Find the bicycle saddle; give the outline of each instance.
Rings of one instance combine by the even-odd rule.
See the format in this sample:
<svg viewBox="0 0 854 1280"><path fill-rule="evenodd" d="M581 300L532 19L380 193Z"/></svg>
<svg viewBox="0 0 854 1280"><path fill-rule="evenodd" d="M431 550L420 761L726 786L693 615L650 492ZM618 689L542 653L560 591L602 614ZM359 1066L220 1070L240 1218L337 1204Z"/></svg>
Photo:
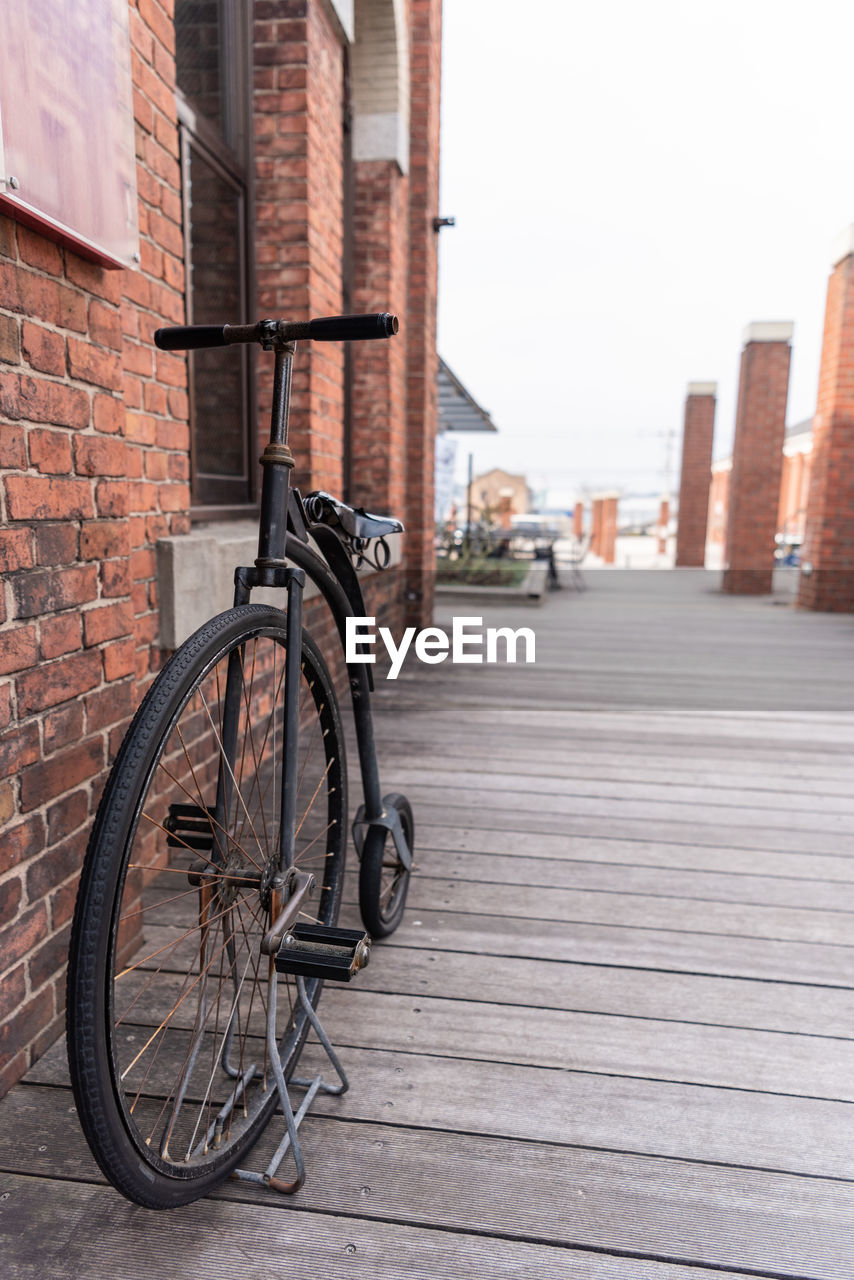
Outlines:
<svg viewBox="0 0 854 1280"><path fill-rule="evenodd" d="M351 537L365 540L405 531L402 522L393 518L374 515L361 508L352 508L324 491L315 491L305 496L304 507L307 515L313 522L341 528Z"/></svg>

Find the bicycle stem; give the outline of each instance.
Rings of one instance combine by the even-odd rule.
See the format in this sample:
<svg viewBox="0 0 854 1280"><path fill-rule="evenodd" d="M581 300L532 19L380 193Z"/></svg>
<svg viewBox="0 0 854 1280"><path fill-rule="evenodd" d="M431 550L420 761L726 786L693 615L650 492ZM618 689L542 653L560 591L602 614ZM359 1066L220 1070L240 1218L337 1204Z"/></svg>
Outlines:
<svg viewBox="0 0 854 1280"><path fill-rule="evenodd" d="M295 464L288 442L289 414L293 359L296 348L296 342L276 342L270 439L260 459L263 469L258 554L255 563L259 567L284 564L287 529L288 495L290 472Z"/></svg>

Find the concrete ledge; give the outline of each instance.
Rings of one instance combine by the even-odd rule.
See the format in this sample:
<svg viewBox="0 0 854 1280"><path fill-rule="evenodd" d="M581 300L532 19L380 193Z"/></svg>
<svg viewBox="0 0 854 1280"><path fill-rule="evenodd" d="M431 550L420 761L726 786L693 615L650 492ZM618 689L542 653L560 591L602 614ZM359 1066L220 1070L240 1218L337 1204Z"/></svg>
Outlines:
<svg viewBox="0 0 854 1280"><path fill-rule="evenodd" d="M547 590L548 566L547 561L534 561L522 583L516 587L437 584L434 595L437 602L463 606L494 605L537 606L543 603Z"/></svg>
<svg viewBox="0 0 854 1280"><path fill-rule="evenodd" d="M707 382L689 382L687 385L687 396L716 396L717 390L717 382L713 381Z"/></svg>
<svg viewBox="0 0 854 1280"><path fill-rule="evenodd" d="M753 342L787 342L792 339L794 327L793 322L755 322L750 324L745 328L743 336L743 345Z"/></svg>
<svg viewBox="0 0 854 1280"><path fill-rule="evenodd" d="M258 524L256 519L206 524L194 527L189 534L160 539L157 544L157 578L160 609L160 646L171 651L176 648L211 617L233 605L234 571L236 566L254 564L258 548ZM252 592L252 602L282 606L284 599L283 590L259 589ZM388 539L391 555L390 566L399 565L402 553L400 537ZM308 600L318 595L318 588L308 579L303 597ZM359 572L360 579L370 577L376 570L367 569Z"/></svg>

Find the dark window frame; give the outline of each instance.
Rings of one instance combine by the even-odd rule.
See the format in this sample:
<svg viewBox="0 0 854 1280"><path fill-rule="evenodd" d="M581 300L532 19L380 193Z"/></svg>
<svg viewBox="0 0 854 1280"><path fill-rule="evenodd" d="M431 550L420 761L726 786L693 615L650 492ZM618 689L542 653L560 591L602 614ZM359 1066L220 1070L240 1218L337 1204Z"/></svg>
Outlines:
<svg viewBox="0 0 854 1280"><path fill-rule="evenodd" d="M220 72L220 100L222 131L196 110L176 86L180 146L185 268L185 298L187 323L193 323L192 248L192 214L190 194L191 156L192 152L235 192L238 206L240 259L238 287L242 315L223 316L224 322L247 322L255 317L256 303L253 125L252 106L252 0L228 0L218 8L222 64ZM257 514L259 497L258 466L256 367L254 348L241 347L242 369L240 405L236 411L241 416L244 472L234 477L209 475L198 470L199 436L204 427L197 415L193 352L188 357L189 384L191 519L195 521L236 518ZM232 136L237 150L229 146L224 135Z"/></svg>

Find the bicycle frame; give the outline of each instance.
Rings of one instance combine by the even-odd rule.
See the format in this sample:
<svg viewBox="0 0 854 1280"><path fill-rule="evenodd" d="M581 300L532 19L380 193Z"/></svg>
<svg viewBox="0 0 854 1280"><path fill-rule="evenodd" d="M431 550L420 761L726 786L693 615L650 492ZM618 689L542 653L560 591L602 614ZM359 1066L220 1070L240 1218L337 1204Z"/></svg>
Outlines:
<svg viewBox="0 0 854 1280"><path fill-rule="evenodd" d="M302 599L306 576L313 581L330 607L343 647L347 616L363 616L365 611L359 580L336 533L326 525L308 524L298 490L290 488L290 472L295 464L287 441L292 366L296 342L276 342L270 440L261 457L263 472L258 552L254 566L239 566L235 571L234 605L249 603L252 590L265 586L286 589L288 654L294 655L295 671L288 670L285 679L285 726L292 742L298 734L298 707L296 703L302 623ZM364 799L357 821L359 827L382 824L391 830L397 847L405 849L407 868L411 860L399 822L384 812L370 706L372 683L365 664L347 664ZM296 785L295 762L285 771L282 802L283 824L280 868L283 872L291 863ZM320 556L308 543L311 535L324 554Z"/></svg>

